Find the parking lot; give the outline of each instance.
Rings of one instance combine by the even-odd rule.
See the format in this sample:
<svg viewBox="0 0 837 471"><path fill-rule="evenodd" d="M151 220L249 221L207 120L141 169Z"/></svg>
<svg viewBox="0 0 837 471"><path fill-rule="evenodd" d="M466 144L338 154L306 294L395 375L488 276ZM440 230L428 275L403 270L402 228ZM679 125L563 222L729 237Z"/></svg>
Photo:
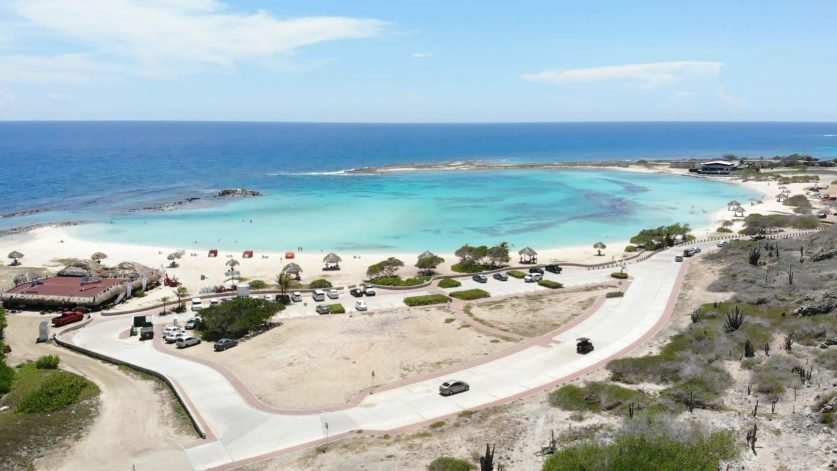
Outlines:
<svg viewBox="0 0 837 471"><path fill-rule="evenodd" d="M313 300L310 293L304 293L302 302L294 302L276 316L277 319L283 319L318 316L315 310L317 305L322 304L328 305L333 304L342 304L346 310L347 314L360 312L355 309L355 305L357 301L364 301L368 306L368 312L402 307L406 307L404 303L404 298L410 296L416 296L432 294L430 291L416 291L404 292L386 291L378 288L376 296L365 296L357 298L347 293L341 293L337 300L328 298L324 301L318 302Z"/></svg>
<svg viewBox="0 0 837 471"><path fill-rule="evenodd" d="M509 277L507 281L498 281L488 274L488 282L480 283L468 278L456 278L462 283L461 287L447 289L443 290L448 292L471 289L481 289L489 292L493 296L501 296L525 294L551 289L540 286L535 282L529 284L522 279ZM619 281L610 277L611 270L588 270L584 268L564 267L561 274L556 274L545 272L543 279L562 283L566 287L572 287L596 283L613 282Z"/></svg>

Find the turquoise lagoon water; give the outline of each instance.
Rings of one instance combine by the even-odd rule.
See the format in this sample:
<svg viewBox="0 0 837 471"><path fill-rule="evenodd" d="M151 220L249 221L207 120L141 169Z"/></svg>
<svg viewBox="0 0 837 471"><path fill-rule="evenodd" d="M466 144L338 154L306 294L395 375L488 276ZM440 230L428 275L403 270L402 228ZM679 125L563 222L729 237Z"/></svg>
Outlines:
<svg viewBox="0 0 837 471"><path fill-rule="evenodd" d="M148 212L114 215L110 220L71 228L75 235L85 239L189 248L252 249L259 251L286 251L302 246L306 251L373 252L415 251L453 251L464 243L493 244L506 241L514 246L555 247L624 240L642 228L685 221L695 227L709 227L713 214L732 199L743 201L754 195L740 185L687 177L604 170L518 170L512 171L460 171L412 172L382 175L276 175L274 184L262 184L263 197L233 200L217 206L166 212Z"/></svg>

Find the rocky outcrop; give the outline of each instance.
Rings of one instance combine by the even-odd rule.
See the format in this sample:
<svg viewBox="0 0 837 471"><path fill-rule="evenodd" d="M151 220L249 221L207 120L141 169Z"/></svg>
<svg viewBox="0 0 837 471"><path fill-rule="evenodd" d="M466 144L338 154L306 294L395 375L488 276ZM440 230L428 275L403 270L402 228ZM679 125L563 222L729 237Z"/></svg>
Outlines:
<svg viewBox="0 0 837 471"><path fill-rule="evenodd" d="M837 248L832 248L828 249L824 248L819 248L811 253L809 256L812 261L816 262L833 258L837 256Z"/></svg>
<svg viewBox="0 0 837 471"><path fill-rule="evenodd" d="M833 291L827 292L815 293L807 295L803 298L802 305L792 312L796 315L804 316L809 315L824 314L832 312L837 306L837 292Z"/></svg>
<svg viewBox="0 0 837 471"><path fill-rule="evenodd" d="M251 197L262 196L262 194L258 191L241 188L236 188L234 189L225 189L220 191L216 196L217 198L236 197Z"/></svg>

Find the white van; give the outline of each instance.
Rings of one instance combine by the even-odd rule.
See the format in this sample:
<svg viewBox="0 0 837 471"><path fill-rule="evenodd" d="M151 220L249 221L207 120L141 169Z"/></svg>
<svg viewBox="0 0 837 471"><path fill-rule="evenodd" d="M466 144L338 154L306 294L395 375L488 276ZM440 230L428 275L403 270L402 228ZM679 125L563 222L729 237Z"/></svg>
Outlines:
<svg viewBox="0 0 837 471"><path fill-rule="evenodd" d="M210 301L210 307L214 307L220 305L220 300L218 299L213 299L211 300Z"/></svg>
<svg viewBox="0 0 837 471"><path fill-rule="evenodd" d="M323 290L319 289L315 289L313 292L312 297L314 301L318 301L318 302L326 300L325 299L325 293Z"/></svg>
<svg viewBox="0 0 837 471"><path fill-rule="evenodd" d="M191 302L192 303L191 310L194 311L200 311L203 309L202 300L199 298L193 298Z"/></svg>

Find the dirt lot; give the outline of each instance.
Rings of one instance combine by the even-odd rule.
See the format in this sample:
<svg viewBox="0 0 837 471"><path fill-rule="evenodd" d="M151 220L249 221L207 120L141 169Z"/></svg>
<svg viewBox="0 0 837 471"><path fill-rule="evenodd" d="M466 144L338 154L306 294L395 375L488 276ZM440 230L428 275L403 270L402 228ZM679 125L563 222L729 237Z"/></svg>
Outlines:
<svg viewBox="0 0 837 471"><path fill-rule="evenodd" d="M466 312L477 321L492 327L526 337L536 337L556 329L570 320L582 314L593 305L597 298L604 295L608 291L614 291L614 287L598 287L592 288L569 290L557 290L553 292L474 303L470 307L466 307Z"/></svg>
<svg viewBox="0 0 837 471"><path fill-rule="evenodd" d="M184 350L188 354L211 358L231 370L264 402L275 407L296 409L320 407L345 403L363 389L417 376L481 358L510 346L509 342L479 333L455 320L447 308L426 308L409 310L405 309L382 313L358 315L340 315L288 320L282 325L222 353L213 353L209 342Z"/></svg>

